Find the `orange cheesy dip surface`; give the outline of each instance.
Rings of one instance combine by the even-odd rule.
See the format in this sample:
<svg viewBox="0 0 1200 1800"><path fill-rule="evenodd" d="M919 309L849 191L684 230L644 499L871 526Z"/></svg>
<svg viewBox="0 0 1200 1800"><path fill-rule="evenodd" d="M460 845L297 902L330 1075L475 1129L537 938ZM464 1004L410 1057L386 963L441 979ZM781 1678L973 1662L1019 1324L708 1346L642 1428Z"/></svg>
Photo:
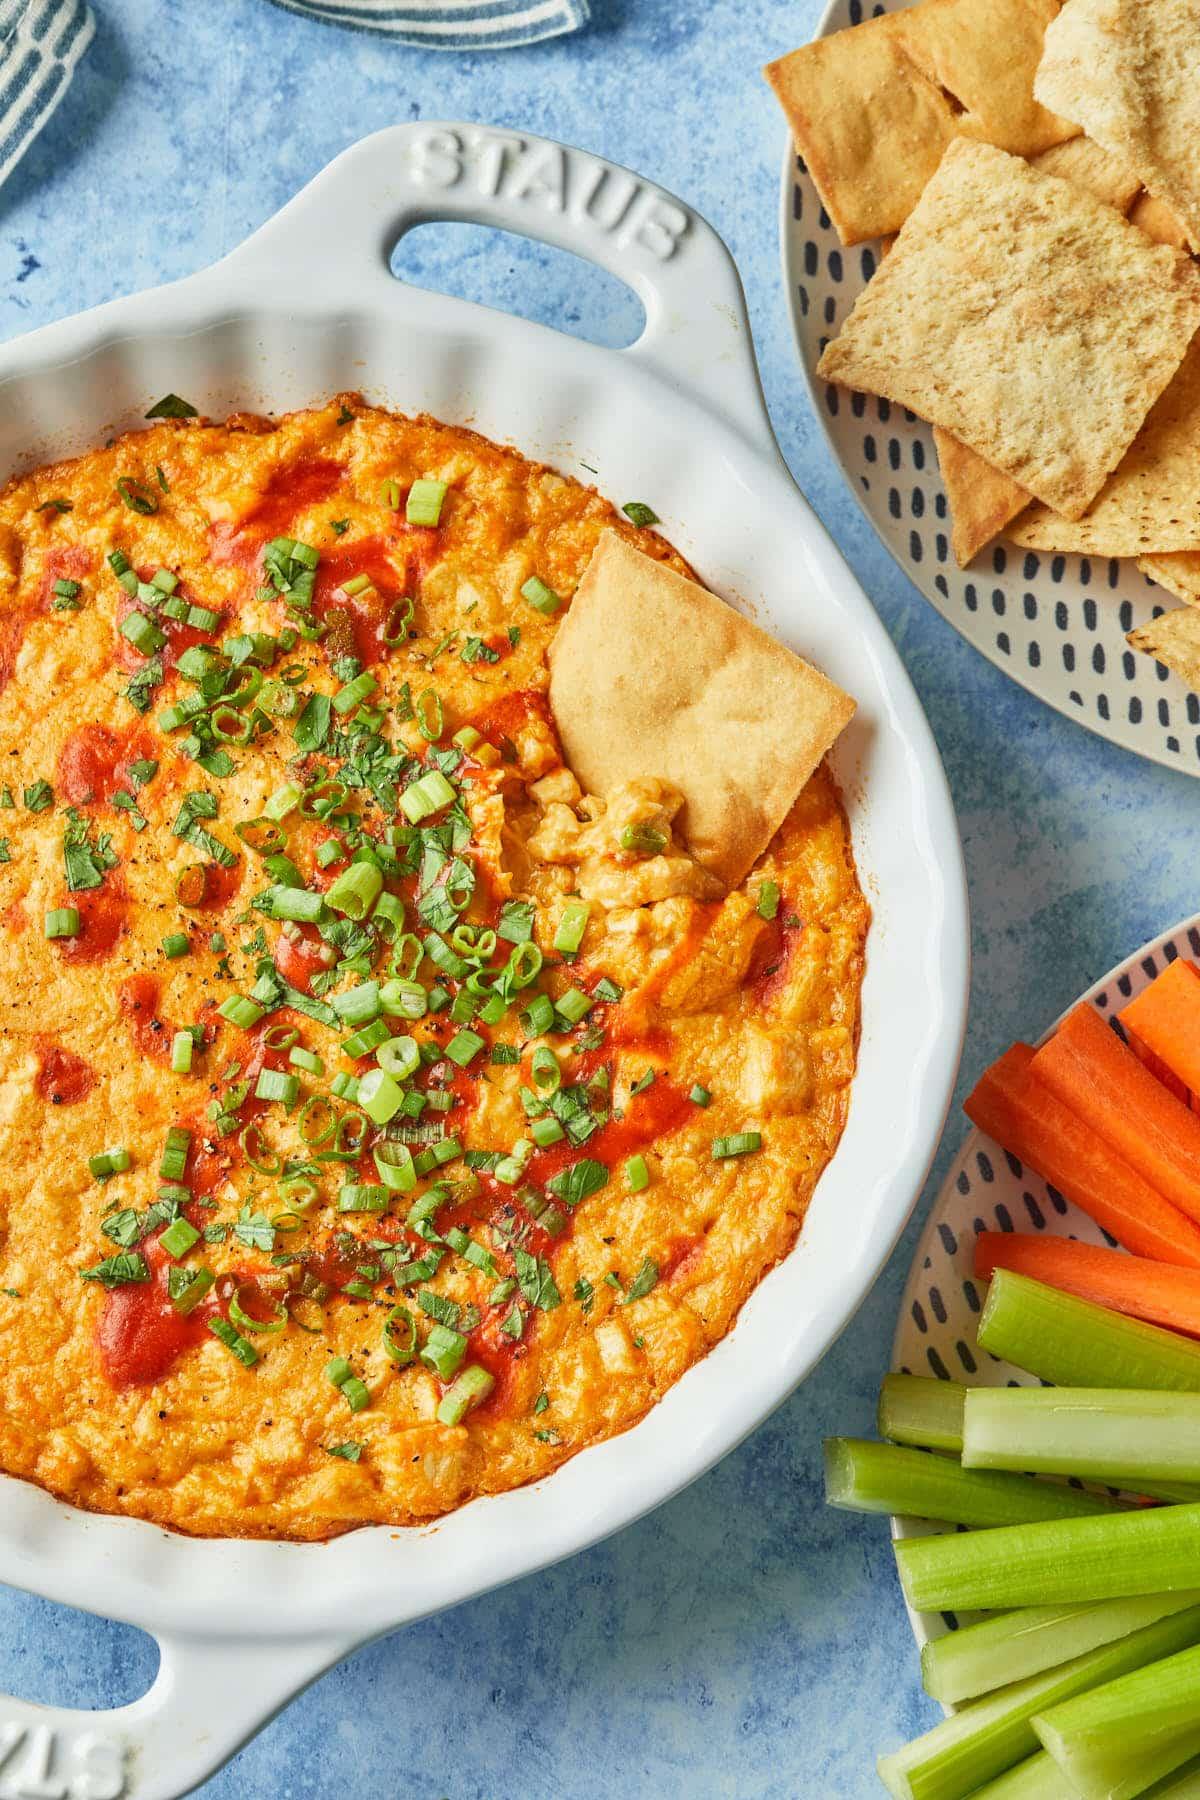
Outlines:
<svg viewBox="0 0 1200 1800"><path fill-rule="evenodd" d="M728 894L689 854L678 828L679 796L652 774L600 800L583 794L563 762L547 699L547 648L604 528L687 574L671 546L577 483L462 429L381 412L350 393L315 411L208 424L174 401L153 428L9 483L0 500L0 1464L79 1505L203 1534L321 1538L367 1522L411 1524L543 1475L583 1447L627 1428L727 1331L760 1278L789 1251L843 1126L854 1062L867 914L834 781L820 768L744 884Z"/></svg>

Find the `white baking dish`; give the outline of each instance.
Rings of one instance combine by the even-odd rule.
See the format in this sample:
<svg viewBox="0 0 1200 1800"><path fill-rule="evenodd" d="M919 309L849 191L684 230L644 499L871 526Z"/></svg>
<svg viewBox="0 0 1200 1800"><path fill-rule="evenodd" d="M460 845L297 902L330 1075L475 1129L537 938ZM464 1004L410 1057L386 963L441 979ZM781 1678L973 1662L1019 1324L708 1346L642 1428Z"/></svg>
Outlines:
<svg viewBox="0 0 1200 1800"><path fill-rule="evenodd" d="M756 1290L732 1333L630 1433L582 1453L542 1484L471 1504L427 1530L365 1529L325 1546L190 1540L140 1522L85 1515L18 1481L0 1479L0 1580L136 1624L159 1638L163 1662L151 1692L133 1706L94 1715L0 1700L0 1791L94 1800L178 1796L203 1779L295 1692L360 1642L578 1551L674 1494L740 1441L809 1371L859 1306L908 1217L938 1138L959 1058L968 983L967 912L959 843L943 772L922 712L886 632L781 464L762 400L739 280L725 247L705 222L660 189L593 156L536 138L463 125L414 124L383 131L345 153L241 249L202 274L50 327L0 349L0 477L138 424L151 401L174 389L217 417L237 407L281 411L356 385L391 406L468 424L596 483L611 498L651 501L669 534L712 586L738 601L857 696L860 710L835 757L875 924L870 935L860 1065L845 1139L818 1187L798 1248ZM646 305L646 332L627 352L599 350L540 326L400 284L389 272L388 256L405 230L429 218L499 225L577 251L630 283Z"/></svg>

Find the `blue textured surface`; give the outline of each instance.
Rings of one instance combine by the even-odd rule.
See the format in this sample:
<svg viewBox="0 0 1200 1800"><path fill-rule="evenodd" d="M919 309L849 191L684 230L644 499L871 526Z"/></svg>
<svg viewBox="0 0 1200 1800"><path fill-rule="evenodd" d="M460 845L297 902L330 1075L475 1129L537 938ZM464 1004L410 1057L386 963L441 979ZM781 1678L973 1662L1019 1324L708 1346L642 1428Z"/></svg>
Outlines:
<svg viewBox="0 0 1200 1800"><path fill-rule="evenodd" d="M529 51L437 58L299 19L257 0L97 0L98 36L63 107L0 194L0 336L10 336L116 295L190 272L233 246L349 141L411 116L466 117L541 130L629 163L693 201L721 230L740 261L772 415L789 463L877 603L911 671L940 742L959 810L973 894L975 969L967 1076L1015 1034L1033 1032L1117 959L1196 905L1192 824L1200 793L1187 778L1138 762L1036 704L963 644L905 581L865 525L824 449L795 370L778 264L776 213L784 130L757 68L812 32L819 0L596 0L590 32ZM632 1796L855 1800L878 1793L872 1757L932 1722L891 1568L885 1527L821 1509L819 1444L824 1433L869 1431L916 1222L857 1319L803 1390L716 1471L656 1515L575 1561L373 1646L323 1680L201 1791L212 1800L319 1800L402 1791L412 1800L618 1800ZM0 1590L0 1685L28 1697L99 1706L140 1694L154 1674L153 1647L137 1634ZM465 254L462 234L412 239L405 266L426 281L534 313L607 342L628 340L637 317L598 276L513 241Z"/></svg>

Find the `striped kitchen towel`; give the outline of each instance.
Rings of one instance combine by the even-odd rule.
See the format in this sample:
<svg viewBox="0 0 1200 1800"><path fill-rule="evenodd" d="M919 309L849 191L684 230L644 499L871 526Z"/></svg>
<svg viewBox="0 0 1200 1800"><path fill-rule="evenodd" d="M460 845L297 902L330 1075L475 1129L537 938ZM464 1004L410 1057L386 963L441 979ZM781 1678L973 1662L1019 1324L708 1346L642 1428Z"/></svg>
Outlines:
<svg viewBox="0 0 1200 1800"><path fill-rule="evenodd" d="M475 50L514 47L576 30L588 21L588 0L273 0L276 4L299 14L387 34L416 47L455 50Z"/></svg>
<svg viewBox="0 0 1200 1800"><path fill-rule="evenodd" d="M79 60L93 38L94 20L85 0L0 0L0 182L4 181L61 100Z"/></svg>

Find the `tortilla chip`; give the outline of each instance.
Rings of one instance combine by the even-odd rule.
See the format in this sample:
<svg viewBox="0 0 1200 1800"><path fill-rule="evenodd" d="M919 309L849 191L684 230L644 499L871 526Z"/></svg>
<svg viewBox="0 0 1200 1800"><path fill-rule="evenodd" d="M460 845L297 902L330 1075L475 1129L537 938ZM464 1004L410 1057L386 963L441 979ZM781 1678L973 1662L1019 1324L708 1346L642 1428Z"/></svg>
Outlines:
<svg viewBox="0 0 1200 1800"><path fill-rule="evenodd" d="M1077 521L1066 520L1044 507L1035 507L1008 533L1015 543L1032 549L1103 556L1126 556L1200 548L1200 336L1192 342L1174 378L1154 406L1128 452L1085 517Z"/></svg>
<svg viewBox="0 0 1200 1800"><path fill-rule="evenodd" d="M953 141L901 233L817 367L824 378L887 397L948 431L1030 492L1069 518L1078 518L1120 461L1153 404L1173 375L1200 320L1200 271L1181 253L1152 244L1115 211L1068 182L1039 173L1017 156L960 138Z"/></svg>
<svg viewBox="0 0 1200 1800"><path fill-rule="evenodd" d="M822 203L843 244L850 246L896 230L912 209L956 129L954 110L945 95L919 72L904 51L890 17L883 17L820 39L768 65L764 72L787 117L796 149L805 162Z"/></svg>
<svg viewBox="0 0 1200 1800"><path fill-rule="evenodd" d="M1031 503L1031 495L1011 478L996 469L945 430L935 426L933 434L942 479L951 515L951 545L958 565L965 569L979 552Z"/></svg>
<svg viewBox="0 0 1200 1800"><path fill-rule="evenodd" d="M1134 648L1152 656L1176 674L1193 690L1200 691L1200 611L1190 606L1185 606L1162 615L1147 625L1127 634L1127 641Z"/></svg>
<svg viewBox="0 0 1200 1800"><path fill-rule="evenodd" d="M1045 34L1044 53L1035 78L1034 91L1040 101L1079 123L1088 134L1136 172L1149 192L1178 213L1193 249L1200 250L1200 81L1200 10L1194 0L1068 0Z"/></svg>
<svg viewBox="0 0 1200 1800"><path fill-rule="evenodd" d="M739 884L779 827L801 789L854 713L854 702L829 680L702 587L642 553L610 529L603 533L549 652L550 700L568 764L586 790L603 797L626 781L651 776L671 781L685 796L684 829L694 857L731 887Z"/></svg>
<svg viewBox="0 0 1200 1800"><path fill-rule="evenodd" d="M1183 250L1189 249L1187 233L1176 214L1162 201L1143 191L1129 213L1130 221L1155 241Z"/></svg>
<svg viewBox="0 0 1200 1800"><path fill-rule="evenodd" d="M1042 173L1070 181L1120 212L1128 214L1141 188L1140 178L1124 167L1121 162L1086 136L1077 136L1049 148L1032 159L1032 165Z"/></svg>
<svg viewBox="0 0 1200 1800"><path fill-rule="evenodd" d="M1188 604L1200 607L1200 552L1180 552L1160 555L1147 555L1139 558L1137 566L1148 577Z"/></svg>
<svg viewBox="0 0 1200 1800"><path fill-rule="evenodd" d="M764 72L781 105L823 205L843 243L848 246L898 230L937 167L946 143L961 133L1029 156L1078 133L1078 127L1047 112L1033 98L1033 81L1047 23L1057 13L1059 0L924 0L921 4L821 38L769 64Z"/></svg>

